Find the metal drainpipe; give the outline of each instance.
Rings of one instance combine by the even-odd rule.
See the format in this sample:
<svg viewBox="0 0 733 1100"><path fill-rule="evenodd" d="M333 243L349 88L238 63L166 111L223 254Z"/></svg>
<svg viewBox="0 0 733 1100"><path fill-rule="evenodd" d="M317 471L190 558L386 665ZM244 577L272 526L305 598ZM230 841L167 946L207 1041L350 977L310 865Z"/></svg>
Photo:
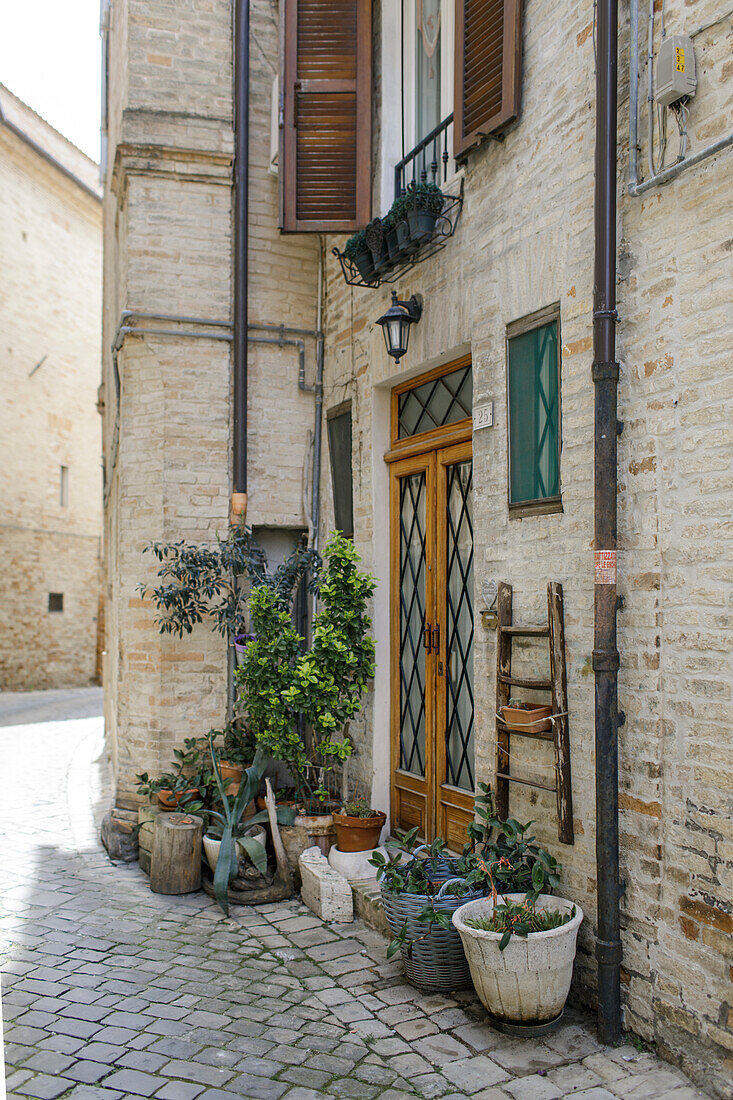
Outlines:
<svg viewBox="0 0 733 1100"><path fill-rule="evenodd" d="M233 363L233 444L231 518L245 520L247 509L247 397L248 265L249 73L249 0L236 0L234 34L234 118L235 140L234 163L234 283L233 306L234 318Z"/></svg>
<svg viewBox="0 0 733 1100"><path fill-rule="evenodd" d="M598 969L599 1032L602 1042L611 1043L619 1039L621 1026L620 983L621 942L620 937L618 797L618 722L617 699L619 659L616 628L617 468L617 394L619 371L615 348L616 300L617 73L617 0L597 0L598 42L596 77L595 212L595 254L593 332L594 358L592 372L595 391L594 488L595 577L593 665L595 676L597 923L596 953Z"/></svg>

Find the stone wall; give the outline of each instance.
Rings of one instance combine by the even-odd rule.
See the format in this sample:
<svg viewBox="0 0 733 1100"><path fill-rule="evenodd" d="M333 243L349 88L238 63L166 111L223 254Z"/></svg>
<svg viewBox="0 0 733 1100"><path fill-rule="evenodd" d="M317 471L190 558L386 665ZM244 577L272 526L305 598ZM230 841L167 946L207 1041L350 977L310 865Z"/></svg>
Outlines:
<svg viewBox="0 0 733 1100"><path fill-rule="evenodd" d="M3 596L0 606L0 690L32 690L86 685L95 680L100 574L101 494L99 415L96 408L99 379L101 292L101 203L94 191L98 172L93 162L1 86L0 103L6 118L21 130L28 140L0 122L0 267L3 273L0 300L0 368L4 398L0 404L0 465L4 474L0 502L0 553L3 563ZM50 592L63 594L63 611L49 612ZM68 469L68 502L61 501L61 466ZM30 143L39 146L56 164L43 157Z"/></svg>
<svg viewBox="0 0 733 1100"><path fill-rule="evenodd" d="M510 811L522 820L535 819L537 834L564 862L563 890L587 911L577 969L577 989L590 1000L594 986L595 862L593 617L593 428L592 343L594 87L591 13L573 4L538 2L525 9L522 114L501 145L489 141L469 157L463 172L464 204L457 232L446 248L393 285L401 298L422 293L426 307L398 373L387 356L376 319L389 303L388 292L347 287L333 261L328 268L326 311L326 409L352 399L356 543L381 582L375 601L379 669L358 749L357 776L373 783L375 805L389 799L389 559L383 535L388 521L388 394L393 384L471 350L475 404L494 401L494 426L474 433L476 580L477 609L484 579L513 584L515 621L540 622L546 617L546 583L561 580L565 595L575 835L572 849L557 843L554 795L511 786ZM625 193L628 163L628 19L622 22L620 55L619 276L620 417L626 423L619 445L619 591L626 603L619 616L620 706L627 718L620 735L624 1020L723 1096L730 1076L733 1033L730 987L733 875L730 726L731 473L731 309L729 151L638 199ZM561 307L562 369L562 514L513 519L507 513L506 324L559 300ZM690 152L724 134L730 102L730 31L725 22L695 38L700 90L690 109ZM476 758L479 779L491 780L493 769L495 636L476 622ZM675 2L665 10L668 34L692 29L720 14L712 0L687 9ZM513 739L517 772L552 779L550 748ZM518 648L526 667L544 671L537 642ZM391 200L375 186L374 213L383 213ZM646 126L641 123L642 165L646 162ZM375 89L385 88L384 73L377 71Z"/></svg>
<svg viewBox="0 0 733 1100"><path fill-rule="evenodd" d="M115 410L111 349L123 309L230 322L232 285L232 8L221 0L209 4L115 0L110 39L110 105L105 223L105 450L109 481L105 539L108 618L106 723L120 804L135 802L136 772L164 770L184 737L201 735L225 722L227 705L227 648L204 624L181 640L157 632L152 604L139 598L138 583L154 578L154 560L142 550L152 540L209 541L226 528L231 487L231 359L228 341L204 337L230 330L177 321L135 321L139 328L172 328L175 336L127 335L118 357L121 385L118 458L112 470ZM277 178L269 172L271 94L278 49L277 4L258 0L252 4L249 306L250 322L315 330L319 241L301 237L280 238L277 228ZM249 359L249 523L265 527L306 528L302 483L314 421L314 397L299 390L297 349L251 343ZM306 377L313 383L315 341L306 339Z"/></svg>

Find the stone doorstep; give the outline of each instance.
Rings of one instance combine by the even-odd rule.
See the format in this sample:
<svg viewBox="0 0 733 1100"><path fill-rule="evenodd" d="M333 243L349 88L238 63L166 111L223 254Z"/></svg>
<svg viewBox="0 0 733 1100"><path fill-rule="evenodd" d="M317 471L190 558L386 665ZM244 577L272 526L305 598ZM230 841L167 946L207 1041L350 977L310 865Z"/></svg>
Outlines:
<svg viewBox="0 0 733 1100"><path fill-rule="evenodd" d="M391 933L384 912L381 896L381 891L376 882L368 882L364 883L352 883L353 903L355 915L368 925L387 938L391 939Z"/></svg>

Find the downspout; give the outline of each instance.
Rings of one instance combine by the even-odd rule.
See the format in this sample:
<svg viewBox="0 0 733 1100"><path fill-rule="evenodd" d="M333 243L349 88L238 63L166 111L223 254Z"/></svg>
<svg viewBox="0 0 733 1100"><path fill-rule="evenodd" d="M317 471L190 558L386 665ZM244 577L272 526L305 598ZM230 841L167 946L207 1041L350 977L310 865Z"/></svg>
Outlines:
<svg viewBox="0 0 733 1100"><path fill-rule="evenodd" d="M231 520L246 519L247 507L247 396L248 275L249 107L249 0L235 0L234 51L234 223L233 324L233 442Z"/></svg>
<svg viewBox="0 0 733 1100"><path fill-rule="evenodd" d="M594 471L594 523L595 573L593 666L595 677L597 925L598 1009L600 1039L607 1044L618 1040L621 1028L620 980L621 945L620 932L618 793L618 677L616 565L617 533L617 395L619 372L615 346L616 298L617 74L617 0L597 0L598 42L596 74L595 223L595 253L593 319L593 378L595 393Z"/></svg>
<svg viewBox="0 0 733 1100"><path fill-rule="evenodd" d="M313 547L317 552L319 545L320 495L320 476L322 441L323 401L324 343L322 320L323 304L323 243L319 238L319 261L317 297L315 407L313 466L312 477L311 514L313 536ZM313 611L315 615L316 603L314 595Z"/></svg>

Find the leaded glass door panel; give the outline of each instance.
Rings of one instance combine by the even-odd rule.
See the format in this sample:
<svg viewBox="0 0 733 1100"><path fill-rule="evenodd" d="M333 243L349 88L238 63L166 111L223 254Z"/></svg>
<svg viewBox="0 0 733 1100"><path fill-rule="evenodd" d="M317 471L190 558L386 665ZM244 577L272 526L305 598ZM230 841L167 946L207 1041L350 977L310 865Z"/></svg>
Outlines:
<svg viewBox="0 0 733 1100"><path fill-rule="evenodd" d="M437 452L437 496L436 519L437 527L436 616L439 627L439 646L435 652L436 668L436 831L456 850L460 851L466 840L466 827L473 817L473 798L475 787L474 730L474 673L473 478L471 446L470 442Z"/></svg>
<svg viewBox="0 0 733 1100"><path fill-rule="evenodd" d="M404 829L418 826L424 836L432 827L432 808L429 796L433 781L434 664L430 661L426 639L434 605L434 456L430 454L407 459L392 466L392 519L391 542L392 572L392 742L394 817Z"/></svg>

